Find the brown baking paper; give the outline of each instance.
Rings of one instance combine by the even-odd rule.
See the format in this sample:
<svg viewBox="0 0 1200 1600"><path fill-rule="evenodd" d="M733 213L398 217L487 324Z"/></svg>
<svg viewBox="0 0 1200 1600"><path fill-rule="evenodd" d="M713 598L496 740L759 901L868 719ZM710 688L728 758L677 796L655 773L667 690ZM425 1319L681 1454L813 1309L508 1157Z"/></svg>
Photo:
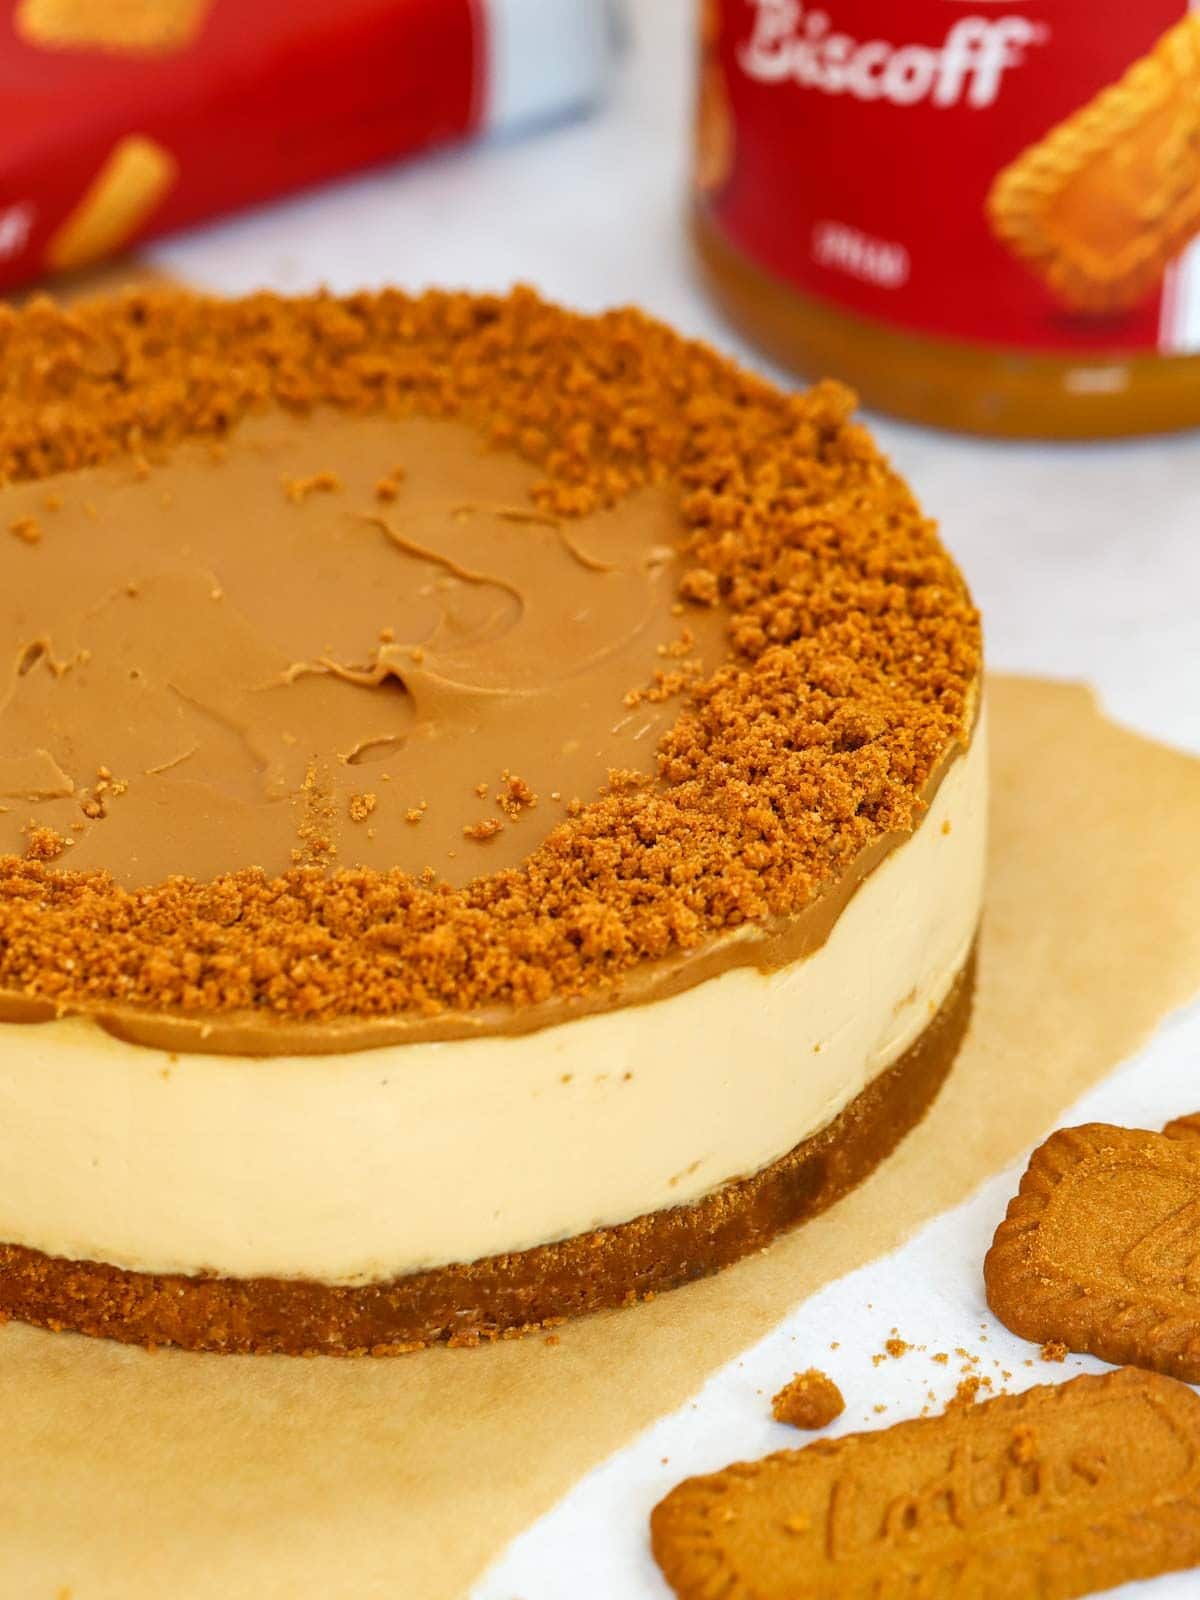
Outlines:
<svg viewBox="0 0 1200 1600"><path fill-rule="evenodd" d="M555 1347L540 1337L471 1351L433 1351L400 1359L347 1361L156 1354L10 1325L0 1332L0 1594L41 1600L441 1600L459 1596L505 1544L599 1460L696 1389L704 1378L822 1284L890 1248L1032 1144L1080 1093L1131 1052L1161 1018L1200 986L1200 763L1107 723L1084 689L1002 677L991 682L994 795L991 872L975 1025L948 1084L926 1121L871 1180L827 1215L727 1273L639 1308L565 1327Z"/></svg>

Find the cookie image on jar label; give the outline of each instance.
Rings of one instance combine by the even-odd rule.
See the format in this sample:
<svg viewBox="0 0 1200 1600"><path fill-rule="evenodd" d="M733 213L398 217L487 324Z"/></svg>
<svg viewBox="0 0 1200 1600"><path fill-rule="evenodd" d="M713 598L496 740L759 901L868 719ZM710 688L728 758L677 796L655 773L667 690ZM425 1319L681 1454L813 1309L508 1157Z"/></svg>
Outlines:
<svg viewBox="0 0 1200 1600"><path fill-rule="evenodd" d="M1166 266L1200 230L1200 14L1192 13L1167 31L1152 52L1135 62L1124 75L1022 153L998 175L987 196L988 218L997 237L1042 278L1058 302L1073 311L1098 315L1122 313L1144 299L1159 286Z"/></svg>

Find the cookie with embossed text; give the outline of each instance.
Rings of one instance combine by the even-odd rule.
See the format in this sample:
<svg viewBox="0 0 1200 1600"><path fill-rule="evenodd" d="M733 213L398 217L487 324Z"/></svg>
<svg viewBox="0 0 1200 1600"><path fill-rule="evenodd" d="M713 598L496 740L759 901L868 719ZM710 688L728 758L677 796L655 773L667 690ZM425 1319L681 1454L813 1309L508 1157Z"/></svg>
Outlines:
<svg viewBox="0 0 1200 1600"><path fill-rule="evenodd" d="M1087 1376L841 1439L827 1440L683 1482L655 1508L650 1521L654 1555L680 1600L1001 1600L1065 1600L1200 1563L1200 1396L1169 1378L1129 1368L1097 1377Z"/></svg>
<svg viewBox="0 0 1200 1600"><path fill-rule="evenodd" d="M987 1299L994 1313L1014 1332L1033 1341L1060 1341L1070 1349L1163 1372L1190 1382L1200 1382L1200 1140L1174 1122L1165 1134L1094 1123L1057 1132L1036 1149L984 1262Z"/></svg>

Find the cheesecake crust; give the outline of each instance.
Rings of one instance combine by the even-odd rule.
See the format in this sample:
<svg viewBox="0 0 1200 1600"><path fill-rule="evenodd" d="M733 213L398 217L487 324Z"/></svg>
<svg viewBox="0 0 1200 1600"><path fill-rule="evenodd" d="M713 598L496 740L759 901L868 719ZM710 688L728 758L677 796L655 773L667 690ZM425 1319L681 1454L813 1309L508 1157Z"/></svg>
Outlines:
<svg viewBox="0 0 1200 1600"><path fill-rule="evenodd" d="M692 1205L667 1209L551 1244L360 1287L299 1280L209 1278L138 1273L103 1263L59 1259L15 1244L0 1246L0 1314L55 1331L72 1331L146 1346L173 1345L195 1351L253 1354L392 1355L439 1343L465 1347L554 1326L569 1317L628 1305L710 1274L769 1244L778 1234L820 1213L864 1179L926 1113L952 1064L969 1024L976 967L974 950L935 1017L897 1062L871 1082L829 1125L753 1176L730 1182Z"/></svg>

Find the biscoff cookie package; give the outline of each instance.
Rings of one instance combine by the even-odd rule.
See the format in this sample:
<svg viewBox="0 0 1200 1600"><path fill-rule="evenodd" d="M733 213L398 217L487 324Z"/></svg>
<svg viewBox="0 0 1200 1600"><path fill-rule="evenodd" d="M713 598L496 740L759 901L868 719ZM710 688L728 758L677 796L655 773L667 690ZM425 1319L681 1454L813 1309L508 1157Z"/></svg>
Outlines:
<svg viewBox="0 0 1200 1600"><path fill-rule="evenodd" d="M0 151L0 292L85 267L180 227L437 144L567 114L602 97L611 65L612 34L607 0L571 7L569 17L551 0L258 0L250 8L235 0L0 0L0 90L11 135Z"/></svg>

